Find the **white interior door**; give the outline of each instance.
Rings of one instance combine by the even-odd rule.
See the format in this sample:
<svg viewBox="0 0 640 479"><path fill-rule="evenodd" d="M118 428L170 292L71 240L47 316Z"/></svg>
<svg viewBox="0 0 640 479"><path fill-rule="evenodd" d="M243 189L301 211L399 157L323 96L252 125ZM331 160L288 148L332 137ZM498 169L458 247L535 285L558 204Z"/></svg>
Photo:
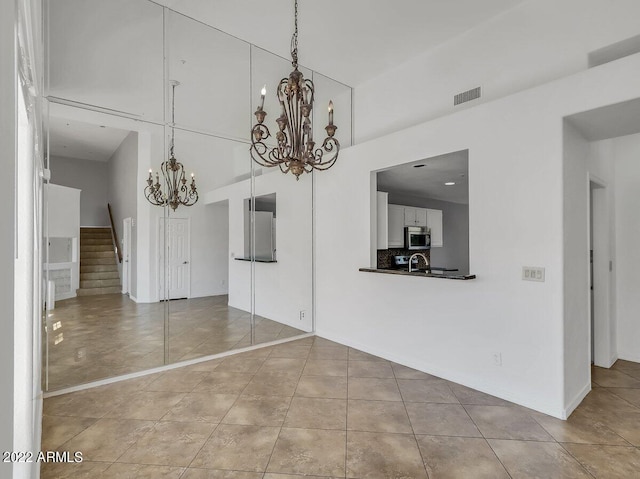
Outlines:
<svg viewBox="0 0 640 479"><path fill-rule="evenodd" d="M123 219L122 252L122 294L130 294L131 290L131 264L130 260L131 250L131 235L132 219L130 218Z"/></svg>
<svg viewBox="0 0 640 479"><path fill-rule="evenodd" d="M165 244L161 258L160 267L161 272L166 272L166 296L161 293L160 298L176 299L187 298L190 296L190 236L189 219L181 218L165 218L161 220L160 237L160 244ZM160 292L163 291L164 274L161 274ZM162 240L166 237L166 243Z"/></svg>

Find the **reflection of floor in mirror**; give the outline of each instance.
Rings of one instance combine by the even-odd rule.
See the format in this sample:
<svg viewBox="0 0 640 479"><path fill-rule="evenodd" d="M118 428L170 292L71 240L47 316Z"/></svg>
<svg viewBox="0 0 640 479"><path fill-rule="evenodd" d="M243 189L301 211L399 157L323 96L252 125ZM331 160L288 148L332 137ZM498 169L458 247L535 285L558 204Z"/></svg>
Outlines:
<svg viewBox="0 0 640 479"><path fill-rule="evenodd" d="M49 391L164 365L164 324L165 303L137 304L124 295L107 295L78 297L57 302L56 308L47 313L47 323L49 327L48 351L49 355ZM171 301L169 305L169 362L175 362L223 352L251 345L250 314L227 305L228 295ZM255 344L300 335L302 331L256 315L255 322Z"/></svg>

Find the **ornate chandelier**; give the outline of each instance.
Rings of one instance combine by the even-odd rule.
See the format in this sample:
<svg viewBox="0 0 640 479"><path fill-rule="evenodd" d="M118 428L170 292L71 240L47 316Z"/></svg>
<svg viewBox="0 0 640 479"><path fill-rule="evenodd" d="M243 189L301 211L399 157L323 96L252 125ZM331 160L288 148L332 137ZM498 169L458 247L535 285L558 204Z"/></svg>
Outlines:
<svg viewBox="0 0 640 479"><path fill-rule="evenodd" d="M277 146L270 148L263 141L271 136L269 130L263 123L267 113L263 110L266 91L266 85L261 90L261 103L255 112L257 122L252 129L250 153L253 160L261 166L270 167L279 166L283 173L292 172L298 181L303 172L310 172L314 169L325 170L331 167L337 161L340 145L334 135L337 128L333 123L333 102L329 101L328 112L328 124L325 128L327 136L320 147L315 149L311 116L314 99L314 85L311 79L305 79L298 69L298 1L295 0L294 23L295 27L291 42L291 51L293 70L289 76L282 79L278 85L276 93L281 106L281 115L276 120L279 130L276 134Z"/></svg>
<svg viewBox="0 0 640 479"><path fill-rule="evenodd" d="M149 171L149 176L147 180L147 185L144 190L145 197L152 204L158 206L169 206L175 211L179 205L191 206L198 201L198 193L196 187L194 173L191 174L191 183L187 187L187 181L182 163L178 162L174 155L175 121L175 88L179 85L179 81L170 81L172 88L172 108L171 131L171 138L169 150L169 159L163 162L161 166L164 183L169 190L165 193L162 192L158 173L155 174L155 185L153 182L151 168Z"/></svg>

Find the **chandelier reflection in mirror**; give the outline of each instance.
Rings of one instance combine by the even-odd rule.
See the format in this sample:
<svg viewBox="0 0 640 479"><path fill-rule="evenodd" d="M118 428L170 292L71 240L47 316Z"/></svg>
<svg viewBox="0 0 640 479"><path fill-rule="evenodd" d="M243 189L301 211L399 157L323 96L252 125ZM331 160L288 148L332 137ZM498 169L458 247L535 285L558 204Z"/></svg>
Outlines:
<svg viewBox="0 0 640 479"><path fill-rule="evenodd" d="M281 79L276 92L281 108L281 115L276 120L279 130L276 134L277 147L270 148L263 142L271 136L268 127L263 123L267 113L263 110L266 91L266 85L261 90L261 103L255 112L257 122L252 129L250 153L253 160L261 166L270 167L279 166L283 173L292 172L298 181L301 173L315 170L325 170L334 165L338 157L340 144L334 136L337 128L333 123L333 103L329 101L328 112L328 124L325 128L327 135L320 148L315 148L311 115L314 101L314 85L311 79L305 79L298 69L298 1L295 0L294 21L294 32L291 42L291 51L293 70L289 76Z"/></svg>
<svg viewBox="0 0 640 479"><path fill-rule="evenodd" d="M147 185L144 190L145 196L150 203L157 206L169 206L175 211L180 205L191 206L198 201L198 194L196 186L194 174L191 174L191 183L187 187L187 181L182 163L178 162L174 155L175 123L175 89L180 83L176 81L170 81L172 88L172 107L171 130L171 137L169 149L169 159L161 164L161 168L164 184L167 189L166 193L161 190L162 186L159 181L159 175L156 171L155 178L155 185L152 177L152 169L149 170L149 176L147 180Z"/></svg>

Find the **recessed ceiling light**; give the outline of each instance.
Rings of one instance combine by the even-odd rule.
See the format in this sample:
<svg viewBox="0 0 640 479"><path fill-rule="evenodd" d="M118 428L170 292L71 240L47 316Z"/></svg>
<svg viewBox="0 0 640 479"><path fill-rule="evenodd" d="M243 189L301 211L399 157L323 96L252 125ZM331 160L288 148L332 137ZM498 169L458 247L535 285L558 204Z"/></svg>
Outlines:
<svg viewBox="0 0 640 479"><path fill-rule="evenodd" d="M413 165L414 168L418 168L423 167L426 165L424 164L419 164L417 165Z"/></svg>
<svg viewBox="0 0 640 479"><path fill-rule="evenodd" d="M446 187L447 186L450 186L455 185L455 182L445 182Z"/></svg>

